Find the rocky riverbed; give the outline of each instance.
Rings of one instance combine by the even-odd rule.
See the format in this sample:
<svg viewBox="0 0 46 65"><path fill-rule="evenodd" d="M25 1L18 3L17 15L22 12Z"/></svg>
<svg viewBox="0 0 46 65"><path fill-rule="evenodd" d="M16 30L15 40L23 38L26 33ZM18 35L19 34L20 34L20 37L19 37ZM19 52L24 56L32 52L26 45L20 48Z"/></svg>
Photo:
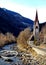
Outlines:
<svg viewBox="0 0 46 65"><path fill-rule="evenodd" d="M38 55L34 57L32 56L33 55L25 52L23 52L18 49L16 44L10 44L8 45L3 46L5 47L0 48L0 65L46 65L46 56Z"/></svg>

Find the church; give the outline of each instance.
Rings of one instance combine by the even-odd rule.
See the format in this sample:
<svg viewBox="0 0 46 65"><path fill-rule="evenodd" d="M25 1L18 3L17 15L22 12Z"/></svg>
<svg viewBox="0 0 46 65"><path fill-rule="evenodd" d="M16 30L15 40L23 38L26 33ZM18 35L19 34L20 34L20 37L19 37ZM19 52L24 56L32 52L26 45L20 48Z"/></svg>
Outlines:
<svg viewBox="0 0 46 65"><path fill-rule="evenodd" d="M39 31L39 26L38 13L36 9L36 13L34 22L33 29L33 33L28 40L30 42L28 43L33 43L37 45L39 45L41 43L46 43L46 31L45 33L41 33L45 31L40 32L42 31ZM46 27L45 26L45 28L46 28ZM44 29L43 28L43 30L44 30Z"/></svg>
<svg viewBox="0 0 46 65"><path fill-rule="evenodd" d="M34 43L32 42L36 43L35 42L38 44L39 44L39 25L38 14L38 13L36 9L36 14L34 23L33 28L33 34L30 36L29 41L30 43ZM36 41L37 41L38 42L36 42Z"/></svg>

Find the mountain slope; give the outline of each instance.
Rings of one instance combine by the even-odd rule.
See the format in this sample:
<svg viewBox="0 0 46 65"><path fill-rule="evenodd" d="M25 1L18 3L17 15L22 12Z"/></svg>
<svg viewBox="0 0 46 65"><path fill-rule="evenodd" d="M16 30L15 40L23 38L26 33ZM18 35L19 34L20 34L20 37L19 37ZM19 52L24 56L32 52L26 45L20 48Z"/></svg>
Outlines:
<svg viewBox="0 0 46 65"><path fill-rule="evenodd" d="M40 32L41 30L46 24L46 22L39 24L40 28Z"/></svg>
<svg viewBox="0 0 46 65"><path fill-rule="evenodd" d="M35 23L31 20L25 17L24 17L18 13L8 10L4 8L0 8L0 32L4 33L9 32L13 33L15 36L19 36L18 35L20 32L21 31L28 27L31 27L29 28L33 29L33 24ZM46 23L46 22L41 24L40 25L40 31L41 29Z"/></svg>
<svg viewBox="0 0 46 65"><path fill-rule="evenodd" d="M32 29L33 25L33 21L27 18L26 18L15 12L13 12L3 8L0 8L0 31L4 33L9 32L11 32L17 36L19 33L21 31L27 27L31 27Z"/></svg>

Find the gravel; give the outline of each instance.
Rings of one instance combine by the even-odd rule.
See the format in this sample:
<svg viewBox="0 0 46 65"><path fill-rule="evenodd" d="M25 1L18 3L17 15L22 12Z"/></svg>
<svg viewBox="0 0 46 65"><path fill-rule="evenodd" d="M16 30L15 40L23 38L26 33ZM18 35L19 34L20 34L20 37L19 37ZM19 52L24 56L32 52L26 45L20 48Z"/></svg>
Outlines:
<svg viewBox="0 0 46 65"><path fill-rule="evenodd" d="M22 52L18 49L16 44L10 44L12 45L8 45L4 46L2 50L0 50L4 52L1 53L0 51L0 65L46 65L46 56L38 55L34 57L33 58L32 54L29 54L25 52ZM7 52L9 51L11 54L9 56L9 53L8 53L7 54L6 56L6 51L3 50L7 50ZM19 54L16 54L15 51L17 52ZM14 51L13 53L10 52L13 51ZM4 57L7 57L5 58L7 59L3 58ZM2 58L2 54L3 56ZM14 54L14 55L13 56L13 54ZM11 57L12 57L12 58L11 59Z"/></svg>

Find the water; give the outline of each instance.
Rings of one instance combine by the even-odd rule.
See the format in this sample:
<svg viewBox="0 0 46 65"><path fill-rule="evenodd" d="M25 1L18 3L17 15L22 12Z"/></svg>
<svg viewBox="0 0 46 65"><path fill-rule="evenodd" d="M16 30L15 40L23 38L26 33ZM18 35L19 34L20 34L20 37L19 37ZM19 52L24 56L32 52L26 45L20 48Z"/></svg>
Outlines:
<svg viewBox="0 0 46 65"><path fill-rule="evenodd" d="M19 57L16 56L13 56L12 54L13 54L14 52L11 54L12 55L12 57L11 57L8 59L5 58L6 56L5 56L6 55L5 53L7 53L4 50L7 50L8 53L10 53L8 51L14 51L13 47L17 44L14 43L13 44L6 45L4 47L0 48L0 55L1 55L1 57L0 57L0 65L14 65L18 63L20 63L22 65L22 63L21 60L19 59ZM2 54L1 54L1 51L2 51ZM2 56L3 53L3 56ZM9 60L9 59L11 59ZM16 50L17 51L17 50Z"/></svg>

